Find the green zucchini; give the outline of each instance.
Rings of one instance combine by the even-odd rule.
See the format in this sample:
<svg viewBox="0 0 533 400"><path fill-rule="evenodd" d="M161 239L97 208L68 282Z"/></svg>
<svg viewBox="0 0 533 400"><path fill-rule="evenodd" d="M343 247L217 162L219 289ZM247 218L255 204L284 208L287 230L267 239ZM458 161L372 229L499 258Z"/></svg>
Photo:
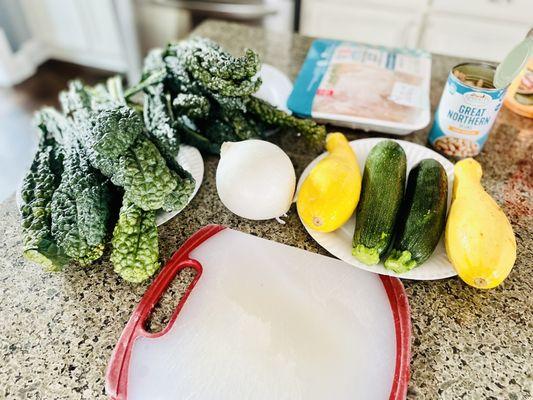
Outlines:
<svg viewBox="0 0 533 400"><path fill-rule="evenodd" d="M385 140L380 142L371 149L366 161L363 175L361 196L356 213L356 226L353 239L353 247L352 254L360 261L368 265L373 265L378 263L392 241L393 230L401 204L404 192L406 176L406 154L399 144L391 140Z"/></svg>
<svg viewBox="0 0 533 400"><path fill-rule="evenodd" d="M398 222L397 233L391 251L384 264L386 268L399 273L407 272L426 261L431 255L438 243L445 226L447 204L448 184L446 172L440 163L433 159L424 159L412 169L409 175L406 192Z"/></svg>

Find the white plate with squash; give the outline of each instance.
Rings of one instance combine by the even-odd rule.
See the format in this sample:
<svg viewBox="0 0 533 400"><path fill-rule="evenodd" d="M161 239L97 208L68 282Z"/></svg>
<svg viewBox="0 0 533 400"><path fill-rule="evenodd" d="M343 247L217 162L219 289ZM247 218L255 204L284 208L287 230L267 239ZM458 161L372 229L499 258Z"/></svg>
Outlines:
<svg viewBox="0 0 533 400"><path fill-rule="evenodd" d="M368 265L358 260L352 253L352 244L356 223L357 210L341 227L331 232L325 233L310 228L304 221L299 210L300 218L306 229L314 240L330 253L349 264L367 271L408 279L419 280L433 280L451 277L457 274L447 257L442 234L436 247L432 254L425 262L406 272L398 273L384 267L382 259L378 264ZM412 168L424 159L433 159L439 162L446 172L448 184L448 192L446 202L448 211L450 206L453 183L453 164L441 155L426 147L413 143L401 140L395 140L405 152L406 160L406 181ZM386 138L369 138L351 141L350 146L356 155L361 174L363 173L366 160L372 148ZM320 161L326 157L327 153L324 153L311 162L302 173L298 183L297 193L299 193L304 181L311 171Z"/></svg>

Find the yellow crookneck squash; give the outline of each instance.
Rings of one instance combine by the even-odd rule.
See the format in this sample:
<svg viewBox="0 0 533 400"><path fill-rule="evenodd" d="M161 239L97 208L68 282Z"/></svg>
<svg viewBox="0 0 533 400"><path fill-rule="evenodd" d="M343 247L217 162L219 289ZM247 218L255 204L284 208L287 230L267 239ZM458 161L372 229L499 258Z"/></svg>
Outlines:
<svg viewBox="0 0 533 400"><path fill-rule="evenodd" d="M358 203L361 189L361 174L356 156L345 136L340 133L330 133L326 138L326 147L328 154L311 171L303 183L297 198L297 210L304 223L313 230L324 232L331 232L342 226L352 215Z"/></svg>
<svg viewBox="0 0 533 400"><path fill-rule="evenodd" d="M447 255L461 279L471 286L482 289L489 289L498 286L509 274L514 264L516 257L516 243L514 234L509 220L495 201L484 189L481 184L482 169L479 163L473 159L469 158L455 163L454 174L453 196L445 231L445 243Z"/></svg>

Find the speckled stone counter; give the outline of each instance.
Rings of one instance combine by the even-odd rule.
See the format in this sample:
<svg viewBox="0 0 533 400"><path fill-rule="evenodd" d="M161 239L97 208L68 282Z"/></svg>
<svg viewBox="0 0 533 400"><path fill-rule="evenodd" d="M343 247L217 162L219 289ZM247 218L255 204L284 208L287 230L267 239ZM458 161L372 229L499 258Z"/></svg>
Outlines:
<svg viewBox="0 0 533 400"><path fill-rule="evenodd" d="M465 285L457 278L428 282L404 281L412 312L412 348L411 377L408 399L504 399L519 400L531 398L533 381L533 282L532 276L533 206L533 121L519 117L504 109L479 159L484 169L483 184L503 207L513 224L518 244L518 258L510 277L499 287L490 291L479 291ZM104 372L113 348L130 314L149 284L135 285L127 284L114 274L107 256L89 268L71 267L59 274L46 273L21 257L21 234L15 200L11 198L0 206L0 399L105 399ZM252 234L315 252L326 254L309 237L300 223L293 206L284 226L274 221L260 222L245 221L228 212L217 198L214 179L218 157L208 156L205 160L205 178L198 194L182 213L159 229L162 261L167 260L186 238L205 224L218 223ZM248 46L258 50L264 61L285 71L291 78L295 78L312 39L217 22L206 22L196 32L212 38L236 54ZM290 156L299 174L316 153L305 146L304 142L288 135L274 138ZM449 69L460 60L434 55L431 97L432 107L436 106ZM154 330L164 324L168 311L191 278L190 272L176 281L151 323ZM404 138L425 145L428 128ZM371 135L341 129L353 140Z"/></svg>

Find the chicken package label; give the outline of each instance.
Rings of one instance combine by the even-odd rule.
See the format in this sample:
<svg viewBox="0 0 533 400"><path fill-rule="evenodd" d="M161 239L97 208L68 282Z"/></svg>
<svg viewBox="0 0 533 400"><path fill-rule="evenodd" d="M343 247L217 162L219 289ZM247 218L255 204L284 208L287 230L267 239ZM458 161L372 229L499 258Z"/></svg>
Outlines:
<svg viewBox="0 0 533 400"><path fill-rule="evenodd" d="M294 113L339 125L401 134L423 128L429 121L429 86L431 70L431 59L429 53L420 50L394 49L342 41L318 39L313 42L288 102L288 106Z"/></svg>

